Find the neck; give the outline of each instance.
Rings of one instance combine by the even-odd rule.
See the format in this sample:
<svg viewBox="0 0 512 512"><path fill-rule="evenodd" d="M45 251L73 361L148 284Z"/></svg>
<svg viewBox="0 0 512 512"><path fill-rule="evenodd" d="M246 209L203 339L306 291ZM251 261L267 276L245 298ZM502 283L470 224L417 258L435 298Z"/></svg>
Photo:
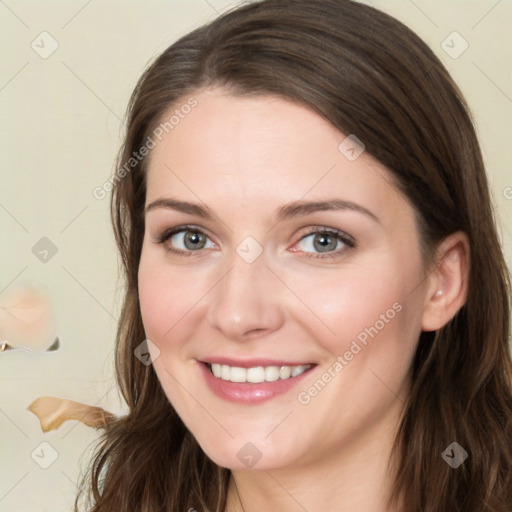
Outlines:
<svg viewBox="0 0 512 512"><path fill-rule="evenodd" d="M398 512L396 506L392 508L388 505L395 474L392 448L403 404L397 401L395 411L389 411L388 420L385 425L380 424L364 432L346 446L315 462L302 465L297 464L290 468L280 468L256 471L238 470L232 471L228 489L228 498L225 512L254 512L264 510L279 510L283 512L303 512L307 510L328 510L368 512Z"/></svg>

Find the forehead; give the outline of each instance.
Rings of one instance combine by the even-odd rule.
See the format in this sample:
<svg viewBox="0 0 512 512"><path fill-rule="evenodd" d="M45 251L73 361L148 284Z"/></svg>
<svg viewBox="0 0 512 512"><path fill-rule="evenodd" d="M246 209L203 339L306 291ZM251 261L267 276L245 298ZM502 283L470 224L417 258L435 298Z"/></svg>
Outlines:
<svg viewBox="0 0 512 512"><path fill-rule="evenodd" d="M168 194L196 202L200 200L215 208L228 204L242 211L248 211L254 206L273 208L289 201L338 197L371 206L376 213L390 210L404 214L405 200L391 183L391 173L366 152L354 159L357 152L345 153L346 145L352 141L327 121L307 107L273 96L234 96L222 89L205 89L194 95L197 105L192 109L185 109L168 128L149 155L146 204ZM178 102L164 116L164 121L170 118L180 107Z"/></svg>

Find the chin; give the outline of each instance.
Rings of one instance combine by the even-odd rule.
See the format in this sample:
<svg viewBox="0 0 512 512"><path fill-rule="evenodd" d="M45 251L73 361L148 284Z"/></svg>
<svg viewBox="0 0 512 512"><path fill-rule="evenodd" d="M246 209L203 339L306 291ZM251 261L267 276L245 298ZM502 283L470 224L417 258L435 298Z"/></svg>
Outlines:
<svg viewBox="0 0 512 512"><path fill-rule="evenodd" d="M243 437L230 439L224 443L220 444L218 440L204 443L199 442L200 446L206 455L216 464L222 467L234 470L273 470L287 466L294 463L295 457L290 457L294 450L281 446L279 448L274 444L264 439L260 442L256 441L252 442L247 440L247 437Z"/></svg>

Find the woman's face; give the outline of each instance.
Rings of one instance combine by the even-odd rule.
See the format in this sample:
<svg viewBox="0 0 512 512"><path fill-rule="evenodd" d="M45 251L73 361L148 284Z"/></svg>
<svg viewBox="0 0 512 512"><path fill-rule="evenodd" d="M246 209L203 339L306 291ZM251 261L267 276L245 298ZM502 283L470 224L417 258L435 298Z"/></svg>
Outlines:
<svg viewBox="0 0 512 512"><path fill-rule="evenodd" d="M167 397L208 456L224 467L270 469L325 460L394 427L407 393L410 367L420 330L426 283L413 209L393 185L388 171L360 147L311 110L272 96L236 97L221 89L205 89L196 94L197 105L191 108L172 107L166 120L178 109L181 115L155 138L156 146L151 151L147 178L146 227L138 277L141 311L156 373Z"/></svg>

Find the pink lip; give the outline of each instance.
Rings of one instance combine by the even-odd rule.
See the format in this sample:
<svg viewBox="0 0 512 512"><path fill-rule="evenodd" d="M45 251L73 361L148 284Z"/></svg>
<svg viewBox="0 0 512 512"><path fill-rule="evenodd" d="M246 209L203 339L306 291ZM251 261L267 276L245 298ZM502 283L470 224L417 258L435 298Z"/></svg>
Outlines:
<svg viewBox="0 0 512 512"><path fill-rule="evenodd" d="M299 376L283 380L278 380L273 382L251 383L235 383L223 380L214 376L206 363L198 361L199 370L202 372L207 385L212 392L219 397L225 400L237 403L254 404L269 400L279 395L286 393L299 383L309 372L312 368L306 371ZM244 368L260 366L283 366L285 363L277 362L268 362L268 360L257 360L245 361L243 365L239 360L233 363L227 363L228 359L223 358L215 360L224 362L217 364L227 364ZM286 363L287 366L298 366L300 364L294 364Z"/></svg>

